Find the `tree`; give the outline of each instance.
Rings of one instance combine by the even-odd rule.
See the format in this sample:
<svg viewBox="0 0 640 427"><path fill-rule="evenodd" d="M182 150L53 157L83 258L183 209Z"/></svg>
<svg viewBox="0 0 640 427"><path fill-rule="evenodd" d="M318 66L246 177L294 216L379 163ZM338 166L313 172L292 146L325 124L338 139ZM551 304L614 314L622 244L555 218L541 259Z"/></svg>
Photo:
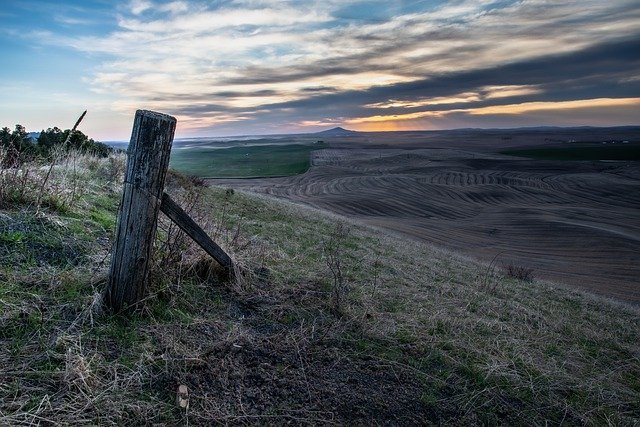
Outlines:
<svg viewBox="0 0 640 427"><path fill-rule="evenodd" d="M111 147L96 141L86 135L82 132L77 130L72 133L72 130L68 129L64 131L57 127L53 127L42 131L37 141L38 151L41 155L47 155L53 147L62 145L66 143L64 150L70 150L72 149L84 152L90 152L100 157L106 157L112 151Z"/></svg>
<svg viewBox="0 0 640 427"><path fill-rule="evenodd" d="M8 148L11 144L11 130L7 127L3 127L0 131L0 142L2 146L3 147Z"/></svg>
<svg viewBox="0 0 640 427"><path fill-rule="evenodd" d="M33 149L33 145L29 136L24 126L16 124L11 136L12 141L17 150L22 153Z"/></svg>
<svg viewBox="0 0 640 427"><path fill-rule="evenodd" d="M62 143L65 137L62 131L58 127L54 127L43 130L38 138L37 143L41 153L48 152L52 147Z"/></svg>
<svg viewBox="0 0 640 427"><path fill-rule="evenodd" d="M88 152L101 157L107 157L114 149L102 143L97 142L90 138L81 131L68 129L64 131L57 127L43 129L34 145L24 126L17 124L12 132L7 126L0 130L0 142L2 147L16 149L23 159L28 158L32 158L37 156L48 157L54 147L60 147L66 150L77 150L83 152ZM80 121L79 119L76 126Z"/></svg>

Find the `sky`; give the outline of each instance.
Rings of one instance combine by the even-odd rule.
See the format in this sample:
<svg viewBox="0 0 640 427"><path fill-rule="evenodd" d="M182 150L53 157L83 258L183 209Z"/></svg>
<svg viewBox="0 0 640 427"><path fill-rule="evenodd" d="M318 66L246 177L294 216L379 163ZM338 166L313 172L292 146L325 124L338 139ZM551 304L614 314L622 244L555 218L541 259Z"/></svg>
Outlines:
<svg viewBox="0 0 640 427"><path fill-rule="evenodd" d="M136 109L149 109L173 115L178 119L177 137L315 132L337 126L364 131L418 130L544 126L607 126L640 124L640 4L639 0L579 1L523 0L458 0L454 1L384 0L224 0L194 1L129 0L125 1L91 0L74 1L0 0L0 53L4 62L0 70L0 126L24 125L31 132L54 126L69 129L85 108L89 111L79 129L98 140L128 140Z"/></svg>

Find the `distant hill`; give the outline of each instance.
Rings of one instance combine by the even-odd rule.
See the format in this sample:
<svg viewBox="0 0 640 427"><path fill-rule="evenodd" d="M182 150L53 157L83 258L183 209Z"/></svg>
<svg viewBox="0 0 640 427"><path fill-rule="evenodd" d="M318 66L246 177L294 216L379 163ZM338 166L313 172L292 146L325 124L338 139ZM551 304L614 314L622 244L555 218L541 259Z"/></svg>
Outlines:
<svg viewBox="0 0 640 427"><path fill-rule="evenodd" d="M341 127L336 127L331 129L315 133L314 134L314 135L323 136L354 136L359 133L357 131L349 130L345 129Z"/></svg>
<svg viewBox="0 0 640 427"><path fill-rule="evenodd" d="M129 143L128 141L100 141L103 143L114 148L119 149L127 150Z"/></svg>

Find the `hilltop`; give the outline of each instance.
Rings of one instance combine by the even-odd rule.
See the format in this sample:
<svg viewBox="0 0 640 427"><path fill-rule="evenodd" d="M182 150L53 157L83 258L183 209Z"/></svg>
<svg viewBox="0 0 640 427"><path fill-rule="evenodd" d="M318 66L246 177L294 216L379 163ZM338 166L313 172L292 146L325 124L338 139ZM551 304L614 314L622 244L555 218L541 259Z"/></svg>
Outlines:
<svg viewBox="0 0 640 427"><path fill-rule="evenodd" d="M71 152L54 167L44 185L39 178L48 169L25 164L20 171L1 170L0 265L0 355L4 361L0 369L0 425L62 424L66 425L235 424L240 425L417 424L635 424L640 420L640 313L635 308L537 281L520 280L499 269L315 209L224 188L203 186L201 181L171 172L167 189L238 263L242 273L232 282L222 280L215 265L168 222L161 218L150 280L151 292L142 311L130 317L112 316L101 309L101 298L121 191L124 154L112 154L104 159ZM189 410L181 410L175 402L178 384L189 389Z"/></svg>
<svg viewBox="0 0 640 427"><path fill-rule="evenodd" d="M314 135L321 136L331 137L348 136L354 136L358 134L359 132L351 130L348 130L341 127L336 127L331 129L314 133Z"/></svg>

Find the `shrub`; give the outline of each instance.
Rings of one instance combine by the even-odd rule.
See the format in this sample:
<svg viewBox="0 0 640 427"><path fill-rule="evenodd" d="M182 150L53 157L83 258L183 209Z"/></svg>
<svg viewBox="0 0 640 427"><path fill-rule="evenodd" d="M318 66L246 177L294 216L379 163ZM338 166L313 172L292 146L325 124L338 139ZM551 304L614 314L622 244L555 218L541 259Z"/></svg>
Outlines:
<svg viewBox="0 0 640 427"><path fill-rule="evenodd" d="M332 292L333 307L335 312L340 315L342 314L344 301L348 290L343 273L342 264L345 251L345 242L350 233L350 228L340 221L331 232L328 241L324 241L323 250L323 256L326 264L331 274L333 280L332 287Z"/></svg>
<svg viewBox="0 0 640 427"><path fill-rule="evenodd" d="M522 281L529 282L533 281L534 276L533 275L534 269L519 265L509 264L504 267L505 275L506 277L516 279Z"/></svg>

